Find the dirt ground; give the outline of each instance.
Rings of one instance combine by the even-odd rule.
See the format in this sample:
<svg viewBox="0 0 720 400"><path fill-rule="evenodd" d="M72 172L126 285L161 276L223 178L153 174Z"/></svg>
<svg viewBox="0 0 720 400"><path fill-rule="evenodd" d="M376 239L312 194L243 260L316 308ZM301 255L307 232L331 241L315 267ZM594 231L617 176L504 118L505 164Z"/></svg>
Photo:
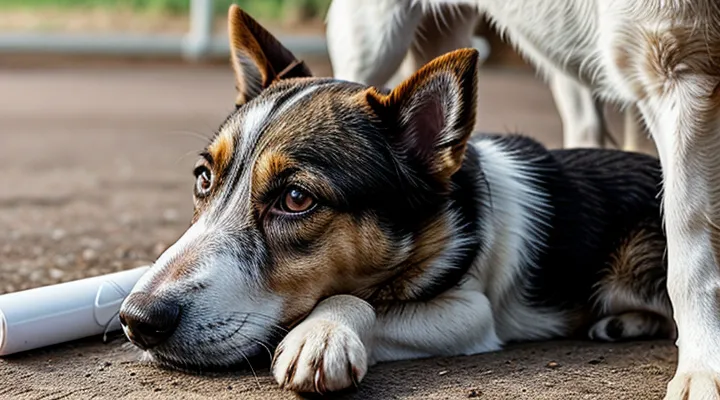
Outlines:
<svg viewBox="0 0 720 400"><path fill-rule="evenodd" d="M0 68L0 272L0 294L125 269L149 263L186 229L191 211L192 166L196 154L232 107L234 85L228 68L215 66L108 65L43 68ZM466 357L383 364L373 368L359 389L340 397L359 399L659 399L673 371L677 350L669 341L604 345L582 342L551 342L514 346L497 353ZM268 399L295 397L277 390L266 369L257 370L257 379L248 371L203 377L165 370L139 362L139 355L117 334L108 345L95 338L0 359L0 399L168 398L173 399L229 398ZM559 146L561 127L550 93L542 83L526 72L484 70L481 75L479 127L488 132L527 132L551 146ZM326 63L310 63L320 75L329 73Z"/></svg>

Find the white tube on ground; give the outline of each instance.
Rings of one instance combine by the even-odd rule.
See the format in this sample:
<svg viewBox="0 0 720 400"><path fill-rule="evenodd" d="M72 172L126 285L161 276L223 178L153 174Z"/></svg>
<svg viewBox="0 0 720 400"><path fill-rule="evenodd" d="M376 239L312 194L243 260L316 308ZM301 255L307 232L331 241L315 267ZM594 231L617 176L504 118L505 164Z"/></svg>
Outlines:
<svg viewBox="0 0 720 400"><path fill-rule="evenodd" d="M117 316L122 302L136 283L150 267L141 267L135 269L64 283L7 294L0 296L0 356L2 356L101 334L105 332L120 329L120 324Z"/></svg>

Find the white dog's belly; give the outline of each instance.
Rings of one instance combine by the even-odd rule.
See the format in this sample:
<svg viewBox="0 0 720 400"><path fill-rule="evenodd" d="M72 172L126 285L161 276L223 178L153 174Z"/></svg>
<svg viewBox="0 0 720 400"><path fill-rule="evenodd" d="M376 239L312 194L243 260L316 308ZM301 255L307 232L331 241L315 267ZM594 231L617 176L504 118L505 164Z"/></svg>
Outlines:
<svg viewBox="0 0 720 400"><path fill-rule="evenodd" d="M672 13L664 0L496 0L419 0L427 7L457 4L472 4L489 16L503 33L541 72L547 74L560 71L588 86L598 95L605 99L622 103L635 103L639 98L637 87L646 82L638 82L638 70L627 65L636 66L646 58L651 57L657 49L648 47L648 37L674 36L680 32L696 29L707 29L688 8L675 4ZM698 34L692 41L720 42L709 31L702 39ZM684 46L690 46L692 42L684 42Z"/></svg>
<svg viewBox="0 0 720 400"><path fill-rule="evenodd" d="M595 82L601 67L598 57L594 56L598 52L597 6L595 0L478 0L423 0L426 6L461 3L474 5L496 22L498 27L515 45L526 56L544 73L560 69L588 84Z"/></svg>

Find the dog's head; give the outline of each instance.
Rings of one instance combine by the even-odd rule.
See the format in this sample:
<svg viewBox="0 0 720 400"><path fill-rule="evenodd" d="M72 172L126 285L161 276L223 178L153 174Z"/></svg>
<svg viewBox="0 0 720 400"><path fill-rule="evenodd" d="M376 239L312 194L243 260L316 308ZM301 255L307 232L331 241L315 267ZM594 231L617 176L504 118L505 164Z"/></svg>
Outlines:
<svg viewBox="0 0 720 400"><path fill-rule="evenodd" d="M226 120L200 157L195 170L195 211L190 229L156 261L122 305L121 318L126 335L159 362L189 369L231 366L263 351L278 335L308 314L319 300L335 294L354 294L368 299L381 293L407 299L416 295L425 265L444 249L454 222L445 208L452 175L461 167L467 140L474 126L477 58L475 50L460 50L434 60L394 90L386 92L354 83L310 76L309 70L271 35L237 7L230 8L230 41L238 91L237 108Z"/></svg>

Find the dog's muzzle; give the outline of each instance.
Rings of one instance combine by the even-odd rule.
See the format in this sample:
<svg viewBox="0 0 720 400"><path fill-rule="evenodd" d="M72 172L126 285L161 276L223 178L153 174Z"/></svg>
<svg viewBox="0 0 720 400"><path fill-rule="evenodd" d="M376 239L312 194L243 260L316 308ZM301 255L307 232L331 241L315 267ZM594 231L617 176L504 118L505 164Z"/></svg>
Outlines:
<svg viewBox="0 0 720 400"><path fill-rule="evenodd" d="M139 292L130 295L125 301L119 315L120 321L126 334L132 343L144 350L152 348L162 343L172 336L180 322L181 310L179 305L171 301L160 298L147 293Z"/></svg>

